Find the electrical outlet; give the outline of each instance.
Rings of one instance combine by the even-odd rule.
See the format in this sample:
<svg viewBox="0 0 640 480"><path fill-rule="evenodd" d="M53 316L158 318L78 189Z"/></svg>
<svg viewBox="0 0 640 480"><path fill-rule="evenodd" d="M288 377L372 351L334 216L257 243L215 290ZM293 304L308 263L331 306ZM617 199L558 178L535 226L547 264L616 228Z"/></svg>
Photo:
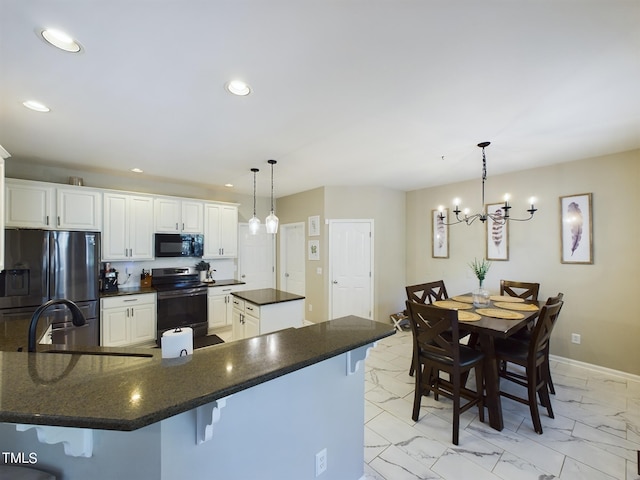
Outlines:
<svg viewBox="0 0 640 480"><path fill-rule="evenodd" d="M308 310L309 312L313 311L313 305L311 304L308 305Z"/></svg>
<svg viewBox="0 0 640 480"><path fill-rule="evenodd" d="M316 454L315 459L315 476L317 477L321 475L322 473L326 471L327 467L327 452L326 447Z"/></svg>
<svg viewBox="0 0 640 480"><path fill-rule="evenodd" d="M572 333L571 336L571 342L575 344L580 344L581 342L581 335L576 333Z"/></svg>

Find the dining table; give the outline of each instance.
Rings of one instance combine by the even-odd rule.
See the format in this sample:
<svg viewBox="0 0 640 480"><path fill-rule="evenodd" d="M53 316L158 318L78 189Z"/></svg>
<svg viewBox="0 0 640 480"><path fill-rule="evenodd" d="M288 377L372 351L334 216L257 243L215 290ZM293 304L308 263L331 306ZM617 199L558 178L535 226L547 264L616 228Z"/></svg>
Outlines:
<svg viewBox="0 0 640 480"><path fill-rule="evenodd" d="M504 427L499 384L499 375L494 342L496 338L508 338L523 328L538 315L543 302L533 301L525 301L517 297L494 295L490 296L489 305L477 307L473 304L472 295L468 293L452 297L446 300L433 302L434 305L458 310L460 328L470 332L469 346L478 345L485 356L483 367L485 386L485 405L488 411L490 426L500 432Z"/></svg>

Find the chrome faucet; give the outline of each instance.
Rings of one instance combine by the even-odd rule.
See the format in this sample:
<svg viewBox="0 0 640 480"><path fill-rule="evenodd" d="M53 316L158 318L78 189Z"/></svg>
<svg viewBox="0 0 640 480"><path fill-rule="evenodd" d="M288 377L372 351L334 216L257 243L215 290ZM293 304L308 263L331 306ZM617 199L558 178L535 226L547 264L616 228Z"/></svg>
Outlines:
<svg viewBox="0 0 640 480"><path fill-rule="evenodd" d="M32 317L29 328L28 343L28 352L36 352L36 332L37 324L41 315L52 305L63 304L67 306L71 312L72 316L72 321L75 326L83 326L86 322L85 318L78 306L72 301L65 299L52 299L37 308Z"/></svg>

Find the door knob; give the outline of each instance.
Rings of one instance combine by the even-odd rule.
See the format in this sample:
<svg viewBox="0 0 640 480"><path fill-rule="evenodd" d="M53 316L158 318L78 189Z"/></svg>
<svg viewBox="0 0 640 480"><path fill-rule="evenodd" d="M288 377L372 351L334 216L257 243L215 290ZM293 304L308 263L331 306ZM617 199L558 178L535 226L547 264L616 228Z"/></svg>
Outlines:
<svg viewBox="0 0 640 480"><path fill-rule="evenodd" d="M335 280L334 279L333 284L337 284L339 283Z"/></svg>
<svg viewBox="0 0 640 480"><path fill-rule="evenodd" d="M287 273L285 273L285 277L289 277L289 274Z"/></svg>

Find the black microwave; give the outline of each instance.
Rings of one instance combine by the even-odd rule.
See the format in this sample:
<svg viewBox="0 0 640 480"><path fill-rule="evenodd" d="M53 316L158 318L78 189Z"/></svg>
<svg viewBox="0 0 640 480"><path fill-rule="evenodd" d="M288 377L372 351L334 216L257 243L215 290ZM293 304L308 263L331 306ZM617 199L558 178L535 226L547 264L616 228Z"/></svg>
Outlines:
<svg viewBox="0 0 640 480"><path fill-rule="evenodd" d="M203 257L203 235L199 234L155 234L155 257Z"/></svg>

